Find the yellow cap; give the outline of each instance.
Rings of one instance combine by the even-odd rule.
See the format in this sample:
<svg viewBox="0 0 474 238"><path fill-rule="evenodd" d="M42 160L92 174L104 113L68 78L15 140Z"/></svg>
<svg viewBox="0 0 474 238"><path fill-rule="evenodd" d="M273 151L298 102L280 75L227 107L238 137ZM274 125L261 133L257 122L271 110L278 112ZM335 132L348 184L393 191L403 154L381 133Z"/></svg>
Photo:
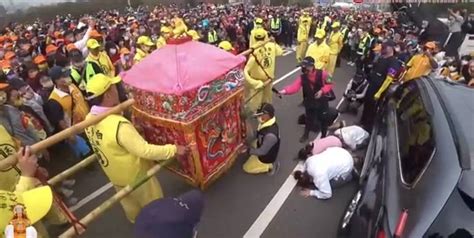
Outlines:
<svg viewBox="0 0 474 238"><path fill-rule="evenodd" d="M254 31L254 38L257 39L262 40L260 39L265 39L265 38L268 34L266 30L262 28L258 28L252 31Z"/></svg>
<svg viewBox="0 0 474 238"><path fill-rule="evenodd" d="M171 31L171 29L167 27L163 26L163 28L162 26L160 30L161 32L162 33L170 33Z"/></svg>
<svg viewBox="0 0 474 238"><path fill-rule="evenodd" d="M334 22L332 25L332 28L339 28L341 26L340 22L336 22L338 21Z"/></svg>
<svg viewBox="0 0 474 238"><path fill-rule="evenodd" d="M256 18L255 21L256 24L263 24L263 19L261 18Z"/></svg>
<svg viewBox="0 0 474 238"><path fill-rule="evenodd" d="M112 85L120 82L121 80L120 76L112 77L107 76L103 74L96 74L89 80L86 86L86 90L88 94L93 94L87 98L90 99L98 97L104 94L110 87Z"/></svg>
<svg viewBox="0 0 474 238"><path fill-rule="evenodd" d="M228 41L223 41L219 43L218 47L226 51L232 51L233 49L232 44Z"/></svg>
<svg viewBox="0 0 474 238"><path fill-rule="evenodd" d="M91 49L95 49L100 47L100 45L97 40L93 39L89 39L87 42L87 48Z"/></svg>
<svg viewBox="0 0 474 238"><path fill-rule="evenodd" d="M140 36L137 41L138 46L139 45L142 45L153 46L154 44L148 36Z"/></svg>
<svg viewBox="0 0 474 238"><path fill-rule="evenodd" d="M1 190L0 191L0 198L4 198L0 207L0 230L3 232L15 214L13 208L17 205L23 206L24 210L24 216L25 214L31 224L33 224L37 222L41 219L48 213L51 208L53 200L53 197L51 189L49 186L42 186L27 191L22 193L17 193Z"/></svg>
<svg viewBox="0 0 474 238"><path fill-rule="evenodd" d="M320 38L318 39L324 38L326 34L324 30L322 29L317 29L316 33L315 34L315 38Z"/></svg>

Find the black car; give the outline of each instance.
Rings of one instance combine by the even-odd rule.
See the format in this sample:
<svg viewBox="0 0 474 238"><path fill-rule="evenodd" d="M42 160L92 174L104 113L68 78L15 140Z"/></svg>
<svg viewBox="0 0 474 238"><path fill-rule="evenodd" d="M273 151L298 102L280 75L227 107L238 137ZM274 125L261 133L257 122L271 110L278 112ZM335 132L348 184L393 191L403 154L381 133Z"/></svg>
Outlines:
<svg viewBox="0 0 474 238"><path fill-rule="evenodd" d="M387 94L380 110L376 117L376 122L372 132L360 178L360 188L349 203L340 223L338 236L343 237L375 237L379 238L390 237L407 237L411 238L426 237L471 237L474 233L474 90L460 84L451 84L441 80L425 77L401 85Z"/></svg>

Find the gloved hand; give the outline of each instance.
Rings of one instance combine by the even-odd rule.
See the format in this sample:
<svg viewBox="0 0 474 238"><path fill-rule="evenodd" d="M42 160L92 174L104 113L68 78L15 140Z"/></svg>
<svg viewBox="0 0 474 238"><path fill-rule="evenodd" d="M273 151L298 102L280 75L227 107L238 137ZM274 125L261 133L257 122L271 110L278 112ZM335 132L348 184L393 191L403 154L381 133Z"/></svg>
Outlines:
<svg viewBox="0 0 474 238"><path fill-rule="evenodd" d="M287 94L286 90L282 89L284 90L280 90L278 93L282 95L286 95Z"/></svg>

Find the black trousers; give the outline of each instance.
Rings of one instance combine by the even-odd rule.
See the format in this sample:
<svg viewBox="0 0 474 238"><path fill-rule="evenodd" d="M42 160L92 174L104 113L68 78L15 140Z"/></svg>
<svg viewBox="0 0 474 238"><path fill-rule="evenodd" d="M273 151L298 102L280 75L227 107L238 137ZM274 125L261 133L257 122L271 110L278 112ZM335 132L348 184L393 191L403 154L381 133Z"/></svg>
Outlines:
<svg viewBox="0 0 474 238"><path fill-rule="evenodd" d="M373 126L375 115L377 111L377 103L373 97L373 94L367 94L364 100L364 106L363 113L361 119L361 124L364 129L369 132L371 132Z"/></svg>
<svg viewBox="0 0 474 238"><path fill-rule="evenodd" d="M320 130L321 134L321 138L323 138L327 136L328 127L330 126L335 119L335 117L331 114L335 114L329 110L329 107L321 107L319 108L305 108L305 134L308 135L310 131L316 131ZM337 114L336 112L336 116L337 118Z"/></svg>

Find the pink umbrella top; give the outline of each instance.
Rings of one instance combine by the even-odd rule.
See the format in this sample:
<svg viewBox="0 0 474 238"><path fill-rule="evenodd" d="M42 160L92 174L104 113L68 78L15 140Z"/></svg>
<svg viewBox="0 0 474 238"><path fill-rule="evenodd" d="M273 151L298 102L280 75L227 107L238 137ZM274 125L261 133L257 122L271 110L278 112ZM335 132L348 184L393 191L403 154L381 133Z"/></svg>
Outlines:
<svg viewBox="0 0 474 238"><path fill-rule="evenodd" d="M180 95L184 92L193 89L217 79L221 76L245 61L245 57L241 56L236 56L211 45L193 41L189 41L179 44L169 44L162 48L153 52L143 60L121 75L124 82L136 88L152 92Z"/></svg>

